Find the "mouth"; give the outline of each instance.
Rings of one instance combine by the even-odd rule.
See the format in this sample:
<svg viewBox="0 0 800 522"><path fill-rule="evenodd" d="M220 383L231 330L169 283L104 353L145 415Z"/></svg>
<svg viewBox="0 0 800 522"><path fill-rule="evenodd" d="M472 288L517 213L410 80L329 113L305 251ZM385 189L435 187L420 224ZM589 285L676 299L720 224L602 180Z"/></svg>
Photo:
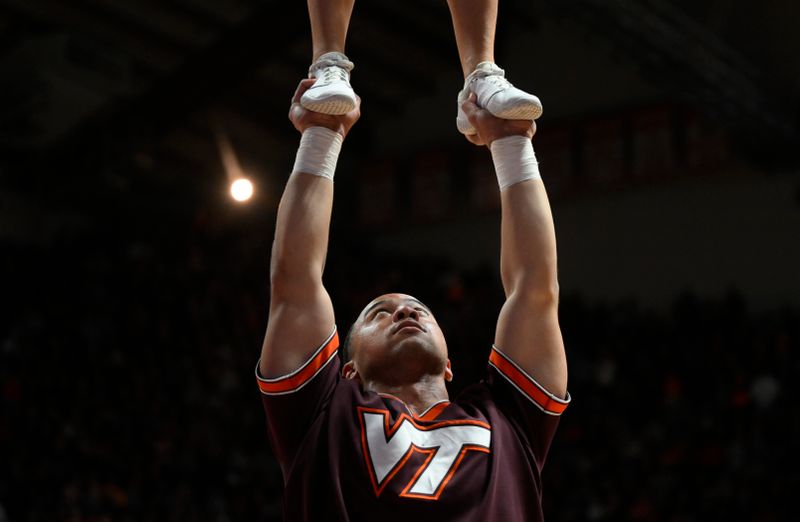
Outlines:
<svg viewBox="0 0 800 522"><path fill-rule="evenodd" d="M405 330L409 331L416 330L423 332L426 332L425 328L421 325L415 321L411 320L406 320L399 323L393 328L392 333L393 334L399 333Z"/></svg>

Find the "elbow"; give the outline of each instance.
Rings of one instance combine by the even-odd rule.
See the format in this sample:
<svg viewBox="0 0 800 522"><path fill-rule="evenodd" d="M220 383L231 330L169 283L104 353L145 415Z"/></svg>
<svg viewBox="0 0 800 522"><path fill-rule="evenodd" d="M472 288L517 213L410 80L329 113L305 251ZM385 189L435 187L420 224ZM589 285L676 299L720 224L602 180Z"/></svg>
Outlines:
<svg viewBox="0 0 800 522"><path fill-rule="evenodd" d="M519 301L523 301L526 305L536 308L554 308L558 306L559 296L559 284L556 278L538 279L531 280L521 276L510 289L509 298Z"/></svg>
<svg viewBox="0 0 800 522"><path fill-rule="evenodd" d="M317 273L311 268L305 270L298 266L288 263L272 261L270 268L270 294L272 302L285 302L294 301L305 296L313 295L317 289L322 287L322 280L321 273Z"/></svg>

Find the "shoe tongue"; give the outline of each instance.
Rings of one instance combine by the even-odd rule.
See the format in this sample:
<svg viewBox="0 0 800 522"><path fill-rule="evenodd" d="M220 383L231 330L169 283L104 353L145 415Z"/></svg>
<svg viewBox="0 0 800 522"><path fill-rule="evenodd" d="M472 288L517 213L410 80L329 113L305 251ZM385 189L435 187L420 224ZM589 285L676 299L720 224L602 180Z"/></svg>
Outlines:
<svg viewBox="0 0 800 522"><path fill-rule="evenodd" d="M465 79L465 90L472 81L490 76L497 76L504 77L504 70L502 69L492 62L487 61L477 64L475 70L468 75Z"/></svg>
<svg viewBox="0 0 800 522"><path fill-rule="evenodd" d="M478 77L483 77L493 75L504 76L504 70L502 69L492 62L485 61L480 63L477 65L473 74Z"/></svg>

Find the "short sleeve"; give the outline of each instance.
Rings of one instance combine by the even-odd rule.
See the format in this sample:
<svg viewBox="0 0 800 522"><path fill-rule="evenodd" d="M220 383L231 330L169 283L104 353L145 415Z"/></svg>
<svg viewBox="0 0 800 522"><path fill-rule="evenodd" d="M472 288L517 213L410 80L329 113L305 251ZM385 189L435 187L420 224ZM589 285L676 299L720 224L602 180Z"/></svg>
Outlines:
<svg viewBox="0 0 800 522"><path fill-rule="evenodd" d="M285 478L295 457L297 450L314 422L326 408L340 379L339 372L340 365L337 355L339 343L336 328L334 331L300 368L286 375L269 379L262 376L259 371L259 364L256 365L256 380L261 393L263 406L266 414L268 434L273 451L282 468Z"/></svg>
<svg viewBox="0 0 800 522"><path fill-rule="evenodd" d="M498 407L509 418L518 434L525 440L532 450L541 471L561 415L567 407L571 400L568 392L565 399L561 399L544 388L509 357L493 346L489 359L489 373L486 382Z"/></svg>

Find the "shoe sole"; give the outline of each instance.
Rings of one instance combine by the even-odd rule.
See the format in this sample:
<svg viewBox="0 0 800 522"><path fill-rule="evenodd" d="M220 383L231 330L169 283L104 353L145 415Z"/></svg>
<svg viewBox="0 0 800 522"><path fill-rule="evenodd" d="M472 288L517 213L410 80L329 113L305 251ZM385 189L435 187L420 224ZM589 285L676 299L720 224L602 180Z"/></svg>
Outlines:
<svg viewBox="0 0 800 522"><path fill-rule="evenodd" d="M323 100L307 100L301 99L301 105L306 109L314 112L331 115L343 115L355 109L355 103L351 99L344 97L335 97Z"/></svg>
<svg viewBox="0 0 800 522"><path fill-rule="evenodd" d="M499 118L511 120L536 120L542 115L542 107L531 103L526 103L515 107L510 107L496 113L491 113L495 116Z"/></svg>

